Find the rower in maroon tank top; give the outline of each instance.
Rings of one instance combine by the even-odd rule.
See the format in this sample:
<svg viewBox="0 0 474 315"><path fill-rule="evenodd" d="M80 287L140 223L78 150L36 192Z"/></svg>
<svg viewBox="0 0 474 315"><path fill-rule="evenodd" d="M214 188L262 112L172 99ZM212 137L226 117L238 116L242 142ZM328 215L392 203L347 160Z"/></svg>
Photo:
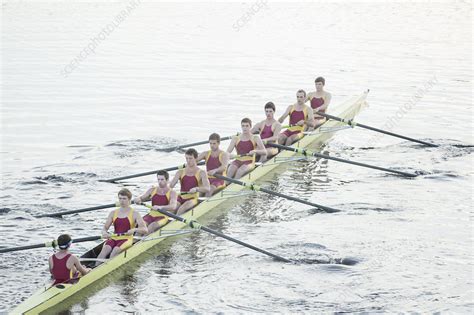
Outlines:
<svg viewBox="0 0 474 315"><path fill-rule="evenodd" d="M102 231L102 237L107 240L103 245L100 253L97 258L100 259L112 258L133 245L133 235L136 233L143 235L147 235L148 231L147 227L140 214L132 208L130 206L132 194L128 189L124 188L118 192L119 208L110 212ZM114 234L109 234L108 231L113 224L114 228ZM96 266L101 262L97 261Z"/></svg>
<svg viewBox="0 0 474 315"><path fill-rule="evenodd" d="M278 140L279 144L283 144L288 146L292 144L303 137L303 133L308 126L312 126L314 121L312 108L306 105L305 104L306 96L306 92L303 90L298 90L296 94L297 99L297 103L293 105L288 106L284 114L277 120L281 123L289 116L290 127L281 133Z"/></svg>
<svg viewBox="0 0 474 315"><path fill-rule="evenodd" d="M248 118L244 118L241 122L242 134L234 137L228 147L227 152L230 153L235 149L238 155L230 156L237 158L229 165L227 173L229 177L238 179L252 170L255 166L256 154L265 158L267 153L263 143L260 137L251 133L252 121Z"/></svg>
<svg viewBox="0 0 474 315"><path fill-rule="evenodd" d="M69 249L72 243L71 237L67 234L64 234L59 236L56 242L59 248L59 251L52 255L49 259L49 263L50 271L54 280L53 285L64 283L72 283L77 282L79 277L87 274L91 269L82 265L77 257L69 252Z"/></svg>
<svg viewBox="0 0 474 315"><path fill-rule="evenodd" d="M319 112L317 111L322 112L324 113L325 111L322 107L323 104L325 103L324 98L320 97L321 98L315 97L311 97L310 100L311 108L313 109L313 113L314 111ZM317 115L316 113L315 116Z"/></svg>
<svg viewBox="0 0 474 315"><path fill-rule="evenodd" d="M152 208L149 213L144 216L143 219L147 225L149 235L168 223L169 219L168 217L159 212L159 210L169 211L174 212L177 206L177 193L169 187L169 174L165 171L161 170L157 172L157 181L158 185L150 188L141 196L134 199L134 203L139 204L143 203L145 201L151 200Z"/></svg>
<svg viewBox="0 0 474 315"><path fill-rule="evenodd" d="M268 143L276 143L282 128L280 123L274 118L274 115L276 110L275 106L273 102L266 103L264 108L266 117L266 119L258 123L252 128L251 133L255 134L259 133L262 140L265 146L267 154L265 158L261 157L259 161L263 162L268 159L269 159L278 153L278 149L268 146Z"/></svg>
<svg viewBox="0 0 474 315"><path fill-rule="evenodd" d="M330 93L324 90L325 83L325 79L323 77L319 77L315 79L315 85L316 91L308 93L307 101L310 101L310 105L313 110L314 116L314 122L312 126L310 126L309 130L313 130L313 129L317 128L327 121L325 117L318 115L317 112L325 113L330 103L332 97Z"/></svg>
<svg viewBox="0 0 474 315"><path fill-rule="evenodd" d="M177 200L177 205L176 214L180 215L188 211L198 204L199 193L207 194L210 190L210 183L206 172L200 169L197 164L198 152L194 149L189 149L185 152L186 166L184 169L180 169L175 175L170 184L170 187L173 188L180 181L180 193Z"/></svg>
<svg viewBox="0 0 474 315"><path fill-rule="evenodd" d="M208 176L210 184L210 191L206 193L206 197L209 197L225 187L225 181L214 176L216 174L226 176L226 172L229 161L229 154L226 152L220 149L220 137L218 133L214 133L209 136L209 140L210 150L202 152L198 155L197 161L205 160L206 169Z"/></svg>
<svg viewBox="0 0 474 315"><path fill-rule="evenodd" d="M263 128L261 129L260 136L266 148L267 148L267 142L263 140L266 140L274 136L273 128L273 124L266 125L268 124L263 124Z"/></svg>

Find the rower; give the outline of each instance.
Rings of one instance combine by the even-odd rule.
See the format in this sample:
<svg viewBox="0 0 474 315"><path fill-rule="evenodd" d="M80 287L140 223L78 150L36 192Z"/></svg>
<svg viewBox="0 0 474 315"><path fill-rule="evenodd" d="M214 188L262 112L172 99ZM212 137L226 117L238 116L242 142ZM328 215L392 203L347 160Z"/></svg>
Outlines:
<svg viewBox="0 0 474 315"><path fill-rule="evenodd" d="M232 153L233 150L236 149L237 155L232 155L237 158L229 165L227 173L229 177L238 179L250 171L255 167L255 155L259 155L265 159L267 152L263 143L260 137L251 133L252 121L248 118L243 118L241 124L242 134L233 137L231 142L227 150L228 153Z"/></svg>
<svg viewBox="0 0 474 315"><path fill-rule="evenodd" d="M59 251L49 257L49 268L51 273L54 280L53 285L64 283L72 283L78 280L79 277L87 274L91 269L86 267L82 265L77 257L69 252L69 249L72 243L71 236L67 234L63 234L58 237L57 242L58 248L59 246Z"/></svg>
<svg viewBox="0 0 474 315"><path fill-rule="evenodd" d="M313 116L313 111L311 107L305 105L306 96L306 92L303 90L298 90L296 94L297 99L297 103L293 105L288 106L284 114L279 118L279 122L283 123L287 116L289 116L289 121L290 127L280 134L278 141L279 144L283 144L288 146L292 144L303 137L303 132L307 126L313 126L314 119Z"/></svg>
<svg viewBox="0 0 474 315"><path fill-rule="evenodd" d="M211 196L225 187L225 181L217 178L213 175L216 174L226 176L226 171L229 161L229 153L222 150L219 147L221 139L220 140L220 135L216 133L212 133L209 137L210 150L202 152L198 155L197 161L205 159L206 169L210 184L210 190L206 193L206 197L211 197Z"/></svg>
<svg viewBox="0 0 474 315"><path fill-rule="evenodd" d="M332 97L330 93L324 90L325 83L325 79L322 77L317 77L315 80L316 91L308 93L306 101L310 101L310 105L313 110L314 116L314 126L312 126L312 129L315 129L322 125L326 120L326 118L322 116L316 114L316 112L320 112L325 113L330 103Z"/></svg>
<svg viewBox="0 0 474 315"><path fill-rule="evenodd" d="M278 153L278 149L273 147L268 146L268 143L273 143L277 142L280 133L282 128L280 123L274 117L276 109L273 102L267 102L264 107L266 119L258 123L252 128L251 132L254 134L259 133L263 143L264 143L267 153L266 158L261 158L259 162L263 162L267 159L269 159L274 156Z"/></svg>
<svg viewBox="0 0 474 315"><path fill-rule="evenodd" d="M198 204L199 193L207 194L210 190L210 185L207 173L199 168L196 161L198 154L196 150L191 148L185 152L186 163L186 167L178 171L175 175L170 184L170 187L174 187L178 181L180 181L181 191L177 200L177 205L176 214L180 215L191 209Z"/></svg>
<svg viewBox="0 0 474 315"><path fill-rule="evenodd" d="M159 210L174 211L177 206L177 193L169 187L169 174L167 171L161 170L156 173L158 185L150 188L141 196L134 199L134 204L141 204L145 201L151 200L152 206L152 210L142 218L147 226L149 235L168 223L169 219L168 217L159 212Z"/></svg>
<svg viewBox="0 0 474 315"><path fill-rule="evenodd" d="M104 244L100 253L97 258L100 259L105 259L110 253L110 258L114 257L126 249L133 245L133 236L135 232L137 232L142 235L146 235L148 230L140 214L132 208L130 206L132 195L128 189L124 188L118 192L118 196L120 207L115 210L110 212L102 231L102 237L107 240ZM114 227L114 235L109 234L108 231L112 224ZM95 264L98 265L99 261Z"/></svg>

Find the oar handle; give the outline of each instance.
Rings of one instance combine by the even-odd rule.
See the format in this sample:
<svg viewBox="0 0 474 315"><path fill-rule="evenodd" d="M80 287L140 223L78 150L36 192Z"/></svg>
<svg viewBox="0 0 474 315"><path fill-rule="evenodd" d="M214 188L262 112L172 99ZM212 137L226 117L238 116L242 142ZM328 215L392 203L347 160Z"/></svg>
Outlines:
<svg viewBox="0 0 474 315"><path fill-rule="evenodd" d="M186 220L183 218L179 216L165 210L159 209L157 211L163 214L176 220L180 221L184 223L186 223ZM153 209L153 206L145 203L142 203L142 205L150 209Z"/></svg>
<svg viewBox="0 0 474 315"><path fill-rule="evenodd" d="M245 154L230 154L230 159L235 159L245 157L251 157L257 154L251 154L247 153Z"/></svg>
<svg viewBox="0 0 474 315"><path fill-rule="evenodd" d="M191 195L199 193L197 191L195 192L183 191L178 192L182 195L187 195L185 194Z"/></svg>

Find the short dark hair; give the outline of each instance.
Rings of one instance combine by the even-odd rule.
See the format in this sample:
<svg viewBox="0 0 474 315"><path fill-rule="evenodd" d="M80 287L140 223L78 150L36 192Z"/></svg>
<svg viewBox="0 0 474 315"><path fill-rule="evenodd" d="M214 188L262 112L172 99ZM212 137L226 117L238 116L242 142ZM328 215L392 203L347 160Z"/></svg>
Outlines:
<svg viewBox="0 0 474 315"><path fill-rule="evenodd" d="M305 90L301 89L297 91L297 95L299 93L303 93L306 98L306 94Z"/></svg>
<svg viewBox="0 0 474 315"><path fill-rule="evenodd" d="M325 79L322 77L318 77L315 79L315 83L321 82L324 86L325 84Z"/></svg>
<svg viewBox="0 0 474 315"><path fill-rule="evenodd" d="M118 196L125 196L129 198L127 199L131 199L132 197L132 193L127 188L123 188L118 192Z"/></svg>
<svg viewBox="0 0 474 315"><path fill-rule="evenodd" d="M267 102L265 105L264 109L270 108L274 110L272 111L276 111L276 108L273 102Z"/></svg>
<svg viewBox="0 0 474 315"><path fill-rule="evenodd" d="M189 148L191 149L186 150L185 155L192 156L195 158L199 157L198 156L198 155L197 151L193 148Z"/></svg>
<svg viewBox="0 0 474 315"><path fill-rule="evenodd" d="M244 118L241 120L241 124L246 123L248 123L251 127L252 125L252 121L248 118Z"/></svg>
<svg viewBox="0 0 474 315"><path fill-rule="evenodd" d="M220 143L221 139L219 134L215 133L212 133L209 137L209 141L214 140L215 140Z"/></svg>
<svg viewBox="0 0 474 315"><path fill-rule="evenodd" d="M69 248L72 242L72 239L70 235L66 234L61 234L57 239L57 244L60 249L65 249Z"/></svg>
<svg viewBox="0 0 474 315"><path fill-rule="evenodd" d="M159 170L156 174L158 176L164 176L167 181L169 178L169 173L167 171L163 170Z"/></svg>

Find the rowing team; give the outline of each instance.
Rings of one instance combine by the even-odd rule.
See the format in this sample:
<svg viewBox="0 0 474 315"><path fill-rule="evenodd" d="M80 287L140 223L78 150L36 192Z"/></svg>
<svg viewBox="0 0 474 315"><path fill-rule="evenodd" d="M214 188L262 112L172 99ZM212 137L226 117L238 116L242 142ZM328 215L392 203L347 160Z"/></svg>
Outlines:
<svg viewBox="0 0 474 315"><path fill-rule="evenodd" d="M210 150L199 153L194 149L189 149L185 152L186 166L177 172L170 182L168 171L157 171L157 186L152 187L139 197L132 199L132 193L127 189L121 189L118 194L120 208L110 212L102 231L102 237L107 240L104 244L97 260L96 265L108 257L112 258L133 245L133 235L146 235L154 232L169 222L169 218L158 210L168 211L180 215L188 211L198 204L198 199L201 194L209 197L225 187L225 180L218 175L239 178L254 169L256 160L262 162L272 157L278 153L277 149L268 145L277 142L288 146L297 141L303 136L303 132L313 130L325 122L326 118L313 113L313 108L319 112L325 112L332 96L324 90L325 79L319 76L315 81L316 91L308 94L303 90L298 90L296 94L297 102L293 105L288 106L285 112L277 121L274 117L276 107L271 101L264 106L266 119L253 126L251 120L247 118L242 119L241 124L242 133L234 137L226 151L220 150L220 136L214 133L209 136ZM56 240L60 250L49 258L50 269L56 284L71 282L78 278L78 272L83 275L91 271L80 263L79 259L68 251L72 241L70 235L64 234ZM136 204L141 204L145 201L151 201L152 205L151 211L143 217L130 206L132 202ZM281 124L289 116L290 127L281 133ZM198 163L201 159L205 161L206 171L200 169ZM181 191L178 195L173 189L179 180ZM114 235L109 234L108 229L114 225ZM305 105L308 100L311 106ZM234 157L234 162L228 162ZM235 150L237 154L231 154Z"/></svg>

